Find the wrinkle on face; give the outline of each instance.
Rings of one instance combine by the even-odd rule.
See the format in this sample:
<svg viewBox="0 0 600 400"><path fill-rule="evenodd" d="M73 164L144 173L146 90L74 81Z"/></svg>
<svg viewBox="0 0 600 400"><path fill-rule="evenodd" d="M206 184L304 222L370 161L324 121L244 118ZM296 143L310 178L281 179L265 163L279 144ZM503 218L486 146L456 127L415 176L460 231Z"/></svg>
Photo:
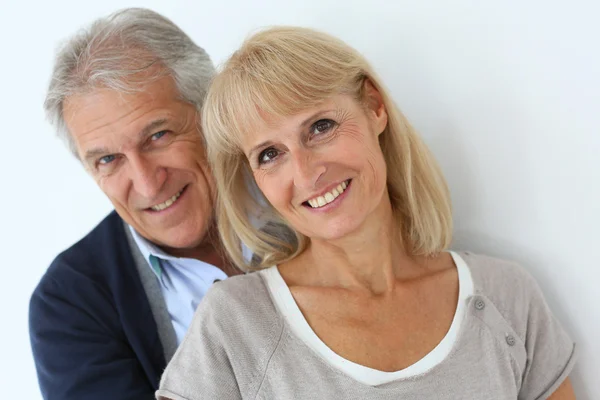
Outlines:
<svg viewBox="0 0 600 400"><path fill-rule="evenodd" d="M146 85L143 91L123 94L104 87L73 96L65 101L63 111L67 125L86 168L113 204L121 217L147 239L159 245L172 248L200 245L212 221L215 195L214 190L214 181L207 164L204 142L199 129L199 117L195 106L182 100L171 77L165 76ZM186 191L190 204L184 214L188 216L169 220L160 220L148 213L148 207L164 202L184 187L189 187ZM85 153L96 149L103 149L107 155L116 155L116 161L108 169L104 163L100 169L97 162L101 154L91 160L85 160ZM145 195L136 190L136 184L145 185L153 184L157 186ZM155 121L165 121L153 130L144 130ZM167 132L154 141L153 136L163 131Z"/></svg>

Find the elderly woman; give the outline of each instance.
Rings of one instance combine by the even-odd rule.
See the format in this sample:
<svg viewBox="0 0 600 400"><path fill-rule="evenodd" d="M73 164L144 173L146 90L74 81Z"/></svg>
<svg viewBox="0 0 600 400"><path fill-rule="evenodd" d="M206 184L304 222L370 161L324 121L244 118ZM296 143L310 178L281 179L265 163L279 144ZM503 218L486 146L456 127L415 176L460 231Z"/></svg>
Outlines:
<svg viewBox="0 0 600 400"><path fill-rule="evenodd" d="M453 226L448 188L432 155L393 102L387 90L363 57L349 46L325 34L302 28L273 28L254 35L227 62L210 89L203 116L204 130L219 192L218 222L222 240L232 260L245 270L259 271L215 284L201 304L189 332L165 372L157 398L178 399L575 399L568 377L573 366L575 346L550 311L536 283L523 269L512 263L480 255L448 251ZM242 242L255 254L251 260L243 256Z"/></svg>

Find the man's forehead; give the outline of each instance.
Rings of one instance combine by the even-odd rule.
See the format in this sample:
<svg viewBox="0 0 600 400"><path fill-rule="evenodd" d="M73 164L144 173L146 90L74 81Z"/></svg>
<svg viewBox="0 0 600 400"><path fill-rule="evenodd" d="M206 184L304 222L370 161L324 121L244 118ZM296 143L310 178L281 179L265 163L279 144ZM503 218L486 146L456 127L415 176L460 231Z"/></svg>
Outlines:
<svg viewBox="0 0 600 400"><path fill-rule="evenodd" d="M178 92L173 80L170 76L163 76L156 79L151 79L147 82L139 82L133 86L129 91L119 90L108 87L94 87L67 97L63 104L63 113L66 117L70 114L71 118L82 114L91 118L96 114L104 114L108 112L112 114L119 114L138 107L145 105L150 107L154 106L164 106L176 103L179 99ZM94 112L101 108L100 112Z"/></svg>
<svg viewBox="0 0 600 400"><path fill-rule="evenodd" d="M122 93L115 90L103 88L90 91L85 93L73 95L66 99L63 105L63 114L67 126L74 136L79 136L88 132L104 128L116 128L132 124L137 125L146 123L145 119L155 119L154 114L167 112L171 114L176 113L181 106L181 102L175 94L159 86L138 92L130 93Z"/></svg>
<svg viewBox="0 0 600 400"><path fill-rule="evenodd" d="M83 124L88 125L94 125L94 123L106 117L111 118L117 117L119 114L126 113L132 108L134 104L123 100L122 95L114 91L107 89L95 89L95 90L79 94L75 94L65 99L63 106L63 113L66 124L70 127L74 125L78 127Z"/></svg>
<svg viewBox="0 0 600 400"><path fill-rule="evenodd" d="M116 133L123 137L132 120L136 119L135 115L141 105L133 103L119 101L115 93L106 91L100 92L95 92L75 96L65 101L63 111L66 125L76 144L80 153L88 151L90 147L107 146L103 142L107 140L113 141L117 138ZM85 157L85 153L80 156Z"/></svg>

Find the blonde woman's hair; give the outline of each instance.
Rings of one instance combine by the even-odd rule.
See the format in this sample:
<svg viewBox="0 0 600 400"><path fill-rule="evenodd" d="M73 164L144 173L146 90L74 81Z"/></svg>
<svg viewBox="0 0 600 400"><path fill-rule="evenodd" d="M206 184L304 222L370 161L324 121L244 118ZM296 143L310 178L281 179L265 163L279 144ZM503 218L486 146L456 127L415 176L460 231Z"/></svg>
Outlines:
<svg viewBox="0 0 600 400"><path fill-rule="evenodd" d="M366 80L370 81L380 93L388 114L388 123L379 140L387 168L387 186L394 214L402 233L406 251L413 255L432 255L444 250L450 245L452 233L452 218L449 191L440 169L426 146L396 106L385 88L365 58L358 52L343 42L327 34L305 28L291 27L274 27L255 34L246 40L224 65L221 72L213 79L203 111L203 131L207 141L208 155L217 184L218 197L217 210L218 227L224 245L232 260L243 270L260 269L290 260L307 248L308 238L291 227L260 194L241 146L241 138L265 122L265 117L288 117L317 106L330 97L341 94L350 95L362 104L366 101L364 90ZM252 260L245 259L241 245L242 241L254 254Z"/></svg>

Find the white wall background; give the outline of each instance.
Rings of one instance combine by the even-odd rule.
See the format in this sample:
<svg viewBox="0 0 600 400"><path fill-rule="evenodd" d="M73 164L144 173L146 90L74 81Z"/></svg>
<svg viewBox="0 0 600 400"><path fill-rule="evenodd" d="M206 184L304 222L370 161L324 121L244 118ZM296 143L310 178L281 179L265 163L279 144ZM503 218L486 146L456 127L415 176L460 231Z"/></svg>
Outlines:
<svg viewBox="0 0 600 400"><path fill-rule="evenodd" d="M597 292L600 275L598 259L600 216L600 5L596 0L506 0L501 2L425 0L417 1L355 0L251 1L235 0L201 1L154 0L143 3L112 0L89 2L71 0L2 2L0 16L0 112L2 123L0 169L2 173L0 231L0 302L3 312L0 330L0 376L3 398L40 399L28 338L27 319L29 295L54 256L90 230L111 209L108 201L53 134L43 115L42 104L57 42L95 18L126 6L148 6L173 19L220 63L232 52L251 29L269 24L296 24L320 28L339 36L366 54L390 87L398 103L437 154L450 183L455 207L457 246L520 261L538 279L553 310L579 344L580 358L572 378L579 399L600 399L600 296Z"/></svg>

